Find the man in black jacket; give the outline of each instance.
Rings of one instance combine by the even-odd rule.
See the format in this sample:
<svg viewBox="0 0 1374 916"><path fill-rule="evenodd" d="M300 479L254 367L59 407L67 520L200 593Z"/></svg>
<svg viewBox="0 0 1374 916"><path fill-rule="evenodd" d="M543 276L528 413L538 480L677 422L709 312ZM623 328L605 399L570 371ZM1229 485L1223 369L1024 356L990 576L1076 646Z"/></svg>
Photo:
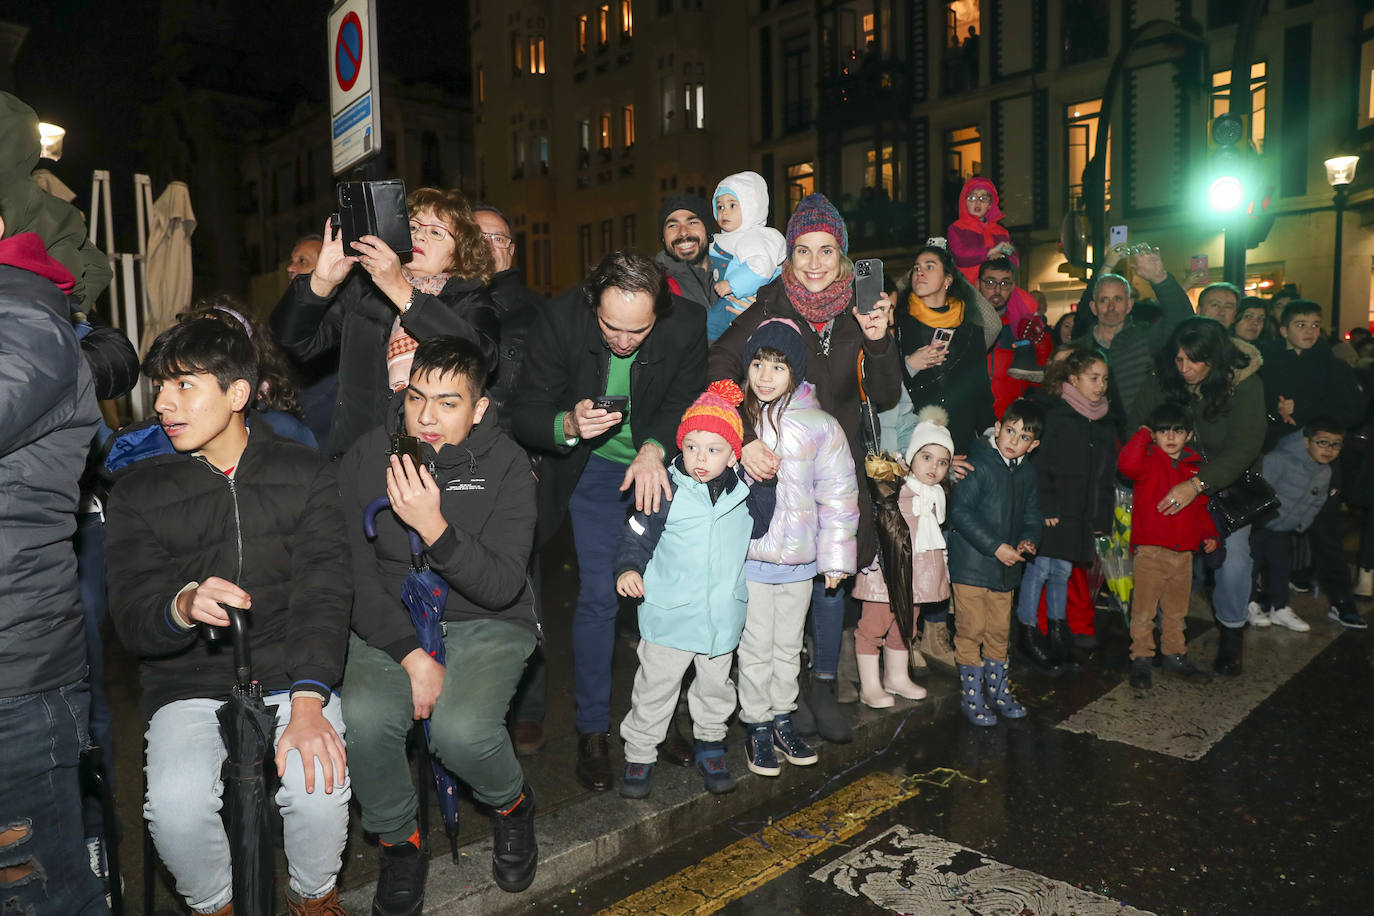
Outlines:
<svg viewBox="0 0 1374 916"><path fill-rule="evenodd" d="M708 309L718 299L712 288L709 266L709 235L708 226L712 217L711 206L697 194L679 193L666 197L660 205L659 216L662 250L655 258L655 262L663 272L671 292Z"/></svg>
<svg viewBox="0 0 1374 916"><path fill-rule="evenodd" d="M90 370L82 356L64 292L73 288L73 276L46 252L42 240L31 232L0 240L0 323L4 328L4 358L0 362L0 493L0 668L0 851L6 908L19 912L88 914L107 912L101 888L87 863L77 771L79 754L87 742L88 693L82 607L71 540L75 527L79 476L99 418Z"/></svg>
<svg viewBox="0 0 1374 916"><path fill-rule="evenodd" d="M577 777L585 787L602 792L613 784L609 753L611 659L618 602L612 577L617 537L630 509L653 511L671 495L665 462L675 454L676 428L683 413L705 386L706 354L705 312L671 294L653 261L639 255L615 251L601 262L578 292L553 303L533 326L511 420L515 436L527 449L543 454L539 484L538 543L542 544L570 513L580 573L580 589L572 627L578 739Z"/></svg>
<svg viewBox="0 0 1374 916"><path fill-rule="evenodd" d="M372 912L378 916L410 916L422 910L426 867L417 826L417 800L406 760L406 738L415 719L430 719L430 744L445 767L470 786L476 799L493 809L493 872L497 885L508 891L522 891L533 881L538 861L533 829L534 801L504 726L505 711L540 632L527 572L535 524L535 485L526 454L500 429L483 390L488 365L474 344L444 335L424 341L415 352L409 384L387 424L365 433L341 460L339 475L357 584L343 691L354 780L365 830L379 836L381 866ZM442 665L423 648L400 594L411 564L410 531L421 539L429 567L450 586L443 609L445 660ZM384 493L392 511L378 515L376 540L364 538L363 517L367 505ZM422 467L390 451L392 433L419 438Z"/></svg>
<svg viewBox="0 0 1374 916"><path fill-rule="evenodd" d="M253 671L277 720L275 739L286 854L292 868L287 897L291 913L337 905L336 882L347 832L349 790L340 705L331 693L342 673L352 581L336 481L328 462L311 448L277 437L265 423L244 418L259 376L253 346L246 334L217 320L180 323L155 339L142 366L156 393L155 410L176 452L139 461L118 474L107 511L110 611L122 640L139 657L143 712L148 719L145 811L157 849L192 911L226 914L232 905L228 841L219 815L220 773L226 752L215 714L236 680L232 651L209 652L205 628L227 626L226 606L248 609Z"/></svg>

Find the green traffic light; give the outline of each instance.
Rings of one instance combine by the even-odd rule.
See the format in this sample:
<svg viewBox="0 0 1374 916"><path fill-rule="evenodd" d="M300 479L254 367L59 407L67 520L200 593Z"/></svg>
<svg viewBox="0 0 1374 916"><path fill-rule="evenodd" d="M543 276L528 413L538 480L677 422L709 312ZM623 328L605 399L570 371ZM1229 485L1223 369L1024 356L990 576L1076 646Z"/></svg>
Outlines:
<svg viewBox="0 0 1374 916"><path fill-rule="evenodd" d="M1239 209L1244 201L1244 187L1240 179L1233 175L1223 175L1213 180L1208 190L1208 204L1215 211L1223 213L1230 213Z"/></svg>

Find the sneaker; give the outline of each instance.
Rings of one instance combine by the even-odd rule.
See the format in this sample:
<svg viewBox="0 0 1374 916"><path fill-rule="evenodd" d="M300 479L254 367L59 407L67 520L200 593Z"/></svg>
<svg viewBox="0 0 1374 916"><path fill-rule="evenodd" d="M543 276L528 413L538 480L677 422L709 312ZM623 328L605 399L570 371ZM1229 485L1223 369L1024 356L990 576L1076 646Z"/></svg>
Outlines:
<svg viewBox="0 0 1374 916"><path fill-rule="evenodd" d="M372 916L419 916L423 909L425 882L427 874L428 860L414 842L406 841L392 845L381 844L379 851L379 873L372 908Z"/></svg>
<svg viewBox="0 0 1374 916"><path fill-rule="evenodd" d="M538 861L538 851L535 835L535 801L531 786L525 784L520 795L512 805L493 811L493 842L492 871L495 882L504 892L517 893L526 890L534 880Z"/></svg>
<svg viewBox="0 0 1374 916"><path fill-rule="evenodd" d="M1264 610L1259 603L1252 601L1248 603L1248 621L1250 625L1259 628L1263 628L1271 626L1273 622L1269 611Z"/></svg>
<svg viewBox="0 0 1374 916"><path fill-rule="evenodd" d="M644 798L649 796L651 792L651 781L654 763L638 763L628 762L625 767L624 774L617 790L619 795L626 798Z"/></svg>
<svg viewBox="0 0 1374 916"><path fill-rule="evenodd" d="M799 766L809 766L818 762L818 753L794 731L790 717L786 715L774 716L771 727L771 738L773 747L791 764Z"/></svg>
<svg viewBox="0 0 1374 916"><path fill-rule="evenodd" d="M1129 684L1131 688L1138 690L1147 690L1152 688L1152 658L1138 658L1131 661L1129 672Z"/></svg>
<svg viewBox="0 0 1374 916"><path fill-rule="evenodd" d="M1206 684L1211 682L1211 676L1201 669L1197 668L1191 661L1186 653L1168 654L1163 657L1163 665L1166 671L1171 674L1197 684Z"/></svg>
<svg viewBox="0 0 1374 916"><path fill-rule="evenodd" d="M1290 590L1301 593L1311 593L1313 590L1313 583L1310 576L1293 575L1290 580Z"/></svg>
<svg viewBox="0 0 1374 916"><path fill-rule="evenodd" d="M699 740L695 742L696 750L696 765L703 778L706 789L713 794L725 794L734 790L736 782L729 772L725 754L725 745L723 741L704 742Z"/></svg>
<svg viewBox="0 0 1374 916"><path fill-rule="evenodd" d="M774 777L780 774L781 768L772 743L770 723L743 723L746 730L746 759L748 771L758 775Z"/></svg>
<svg viewBox="0 0 1374 916"><path fill-rule="evenodd" d="M1339 623L1348 629L1357 630L1366 630L1368 625L1352 607L1347 606L1331 605L1328 614L1329 619Z"/></svg>
<svg viewBox="0 0 1374 916"><path fill-rule="evenodd" d="M1298 632L1306 632L1310 630L1310 624L1298 617L1290 607L1286 606L1269 612L1269 620L1274 626L1283 627Z"/></svg>

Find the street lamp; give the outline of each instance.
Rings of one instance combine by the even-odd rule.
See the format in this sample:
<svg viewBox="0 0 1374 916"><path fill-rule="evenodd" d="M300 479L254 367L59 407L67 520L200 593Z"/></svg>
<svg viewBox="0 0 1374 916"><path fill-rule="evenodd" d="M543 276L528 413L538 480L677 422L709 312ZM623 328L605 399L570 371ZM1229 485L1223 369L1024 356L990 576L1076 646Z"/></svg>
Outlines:
<svg viewBox="0 0 1374 916"><path fill-rule="evenodd" d="M58 125L46 122L40 122L39 127L41 151L41 157L55 162L60 160L63 150L63 141L66 131Z"/></svg>
<svg viewBox="0 0 1374 916"><path fill-rule="evenodd" d="M1340 295L1343 228L1343 215L1348 197L1348 186L1353 182L1359 157L1352 155L1335 157L1325 160L1327 179L1334 191L1335 222L1334 255L1332 290L1332 321L1333 329L1338 336L1341 330L1340 311Z"/></svg>

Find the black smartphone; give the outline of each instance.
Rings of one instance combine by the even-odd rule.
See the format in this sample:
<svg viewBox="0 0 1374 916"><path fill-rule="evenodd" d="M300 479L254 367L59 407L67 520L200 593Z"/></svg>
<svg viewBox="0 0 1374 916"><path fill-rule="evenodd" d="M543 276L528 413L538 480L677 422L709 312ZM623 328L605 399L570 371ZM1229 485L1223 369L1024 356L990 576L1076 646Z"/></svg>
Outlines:
<svg viewBox="0 0 1374 916"><path fill-rule="evenodd" d="M358 253L351 245L365 235L379 236L398 256L412 252L405 184L399 178L381 181L343 182L337 188L339 209L338 223L342 231L342 241L345 254L352 255Z"/></svg>
<svg viewBox="0 0 1374 916"><path fill-rule="evenodd" d="M601 409L611 412L618 412L624 415L621 419L628 415L628 411L629 397L624 395L611 396L603 395L593 399L593 404L595 408Z"/></svg>
<svg viewBox="0 0 1374 916"><path fill-rule="evenodd" d="M853 272L854 299L857 310L861 315L873 312L884 291L883 260L873 258L854 261Z"/></svg>
<svg viewBox="0 0 1374 916"><path fill-rule="evenodd" d="M391 438L391 448L389 454L400 456L409 455L416 470L424 466L419 439L413 436L393 434Z"/></svg>

